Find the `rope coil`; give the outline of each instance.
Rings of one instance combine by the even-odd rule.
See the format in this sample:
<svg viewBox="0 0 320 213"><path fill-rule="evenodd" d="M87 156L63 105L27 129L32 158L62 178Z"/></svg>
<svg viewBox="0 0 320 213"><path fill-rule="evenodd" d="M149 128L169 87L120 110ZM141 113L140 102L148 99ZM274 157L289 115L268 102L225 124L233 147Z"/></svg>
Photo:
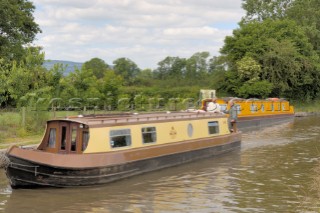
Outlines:
<svg viewBox="0 0 320 213"><path fill-rule="evenodd" d="M7 168L10 164L10 159L7 157L5 152L1 152L0 155L0 168Z"/></svg>

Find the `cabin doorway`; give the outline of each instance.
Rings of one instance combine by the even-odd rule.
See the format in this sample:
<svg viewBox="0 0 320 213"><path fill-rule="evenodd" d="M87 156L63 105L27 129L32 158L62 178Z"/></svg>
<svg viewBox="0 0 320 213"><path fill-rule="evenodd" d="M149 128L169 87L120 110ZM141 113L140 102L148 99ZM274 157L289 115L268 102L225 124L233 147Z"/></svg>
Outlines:
<svg viewBox="0 0 320 213"><path fill-rule="evenodd" d="M59 152L74 153L78 152L77 151L78 144L79 140L78 133L78 124L76 123L61 122L59 126L60 126L60 142Z"/></svg>
<svg viewBox="0 0 320 213"><path fill-rule="evenodd" d="M72 153L76 154L77 153L82 153L86 149L88 142L89 138L89 134L88 129L83 128L83 124L61 121L53 121L48 124L46 135L43 144L40 148L41 149L45 148L46 151L58 153ZM45 147L42 146L45 145Z"/></svg>

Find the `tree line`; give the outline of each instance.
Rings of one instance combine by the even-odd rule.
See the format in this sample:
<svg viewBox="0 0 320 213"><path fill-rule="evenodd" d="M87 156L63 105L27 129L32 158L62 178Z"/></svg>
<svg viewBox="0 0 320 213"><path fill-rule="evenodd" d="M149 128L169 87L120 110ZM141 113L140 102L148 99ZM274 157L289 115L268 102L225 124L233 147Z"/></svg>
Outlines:
<svg viewBox="0 0 320 213"><path fill-rule="evenodd" d="M48 70L42 66L45 60L45 54L41 47L36 47L31 45L37 33L42 31L34 21L32 14L35 9L32 3L26 0L14 0L12 1L1 1L0 13L2 18L0 22L0 107L15 107L28 105L32 102L40 102L48 105L54 100L68 101L81 99L84 104L94 101L98 101L101 107L112 106L121 99L125 98L133 102L137 96L141 99L151 98L164 99L177 98L184 99L189 98L198 99L199 89L216 89L219 96L230 96L246 98L255 98L278 97L301 101L311 101L319 98L320 84L320 26L319 17L320 5L317 0L243 0L242 6L246 14L239 23L239 27L233 31L232 35L226 37L219 56L210 56L209 52L198 52L187 58L182 58L178 56L168 56L158 63L155 69L140 69L135 62L125 57L117 59L110 65L99 58L93 58L83 64L82 69L75 68L74 72L64 75L65 66L58 64ZM19 16L11 16L18 12Z"/></svg>

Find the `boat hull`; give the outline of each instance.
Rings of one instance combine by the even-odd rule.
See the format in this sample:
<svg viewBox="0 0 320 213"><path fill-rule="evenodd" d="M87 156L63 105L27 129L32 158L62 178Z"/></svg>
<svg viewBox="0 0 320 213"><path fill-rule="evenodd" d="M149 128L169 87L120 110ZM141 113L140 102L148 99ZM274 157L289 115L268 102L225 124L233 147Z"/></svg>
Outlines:
<svg viewBox="0 0 320 213"><path fill-rule="evenodd" d="M283 123L293 121L294 117L294 114L279 114L277 115L273 115L253 116L242 116L244 117L239 116L237 126L242 132L247 132L247 131L259 129L263 127L266 127Z"/></svg>
<svg viewBox="0 0 320 213"><path fill-rule="evenodd" d="M115 181L136 175L185 163L200 159L223 154L238 149L241 145L241 133L234 133L229 136L225 136L219 139L216 138L204 141L180 143L179 147L185 147L196 143L198 148L190 147L190 150L177 151L148 158L142 159L128 160L127 155L118 153L121 160L117 163L111 163L108 165L104 165L102 158L109 158L108 153L104 154L85 154L86 161L90 159L90 155L96 155L92 158L94 162L100 159L101 165L95 167L91 166L80 167L76 165L72 167L66 163L67 167L63 167L57 163L56 165L42 162L36 162L35 159L28 159L32 150L23 150L16 147L8 151L7 156L10 160L10 164L6 168L6 173L10 181L12 188L24 188L47 187L65 187L86 186L103 184ZM174 147L171 149L164 148L164 150L174 150L179 146ZM60 154L56 154L58 158L64 156ZM37 156L42 154L39 152L35 151ZM143 153L148 151L148 150L139 150ZM155 150L149 150L152 154ZM24 151L29 152L24 155ZM138 152L131 155L137 155ZM208 146L211 142L212 146ZM200 146L206 144L206 146Z"/></svg>

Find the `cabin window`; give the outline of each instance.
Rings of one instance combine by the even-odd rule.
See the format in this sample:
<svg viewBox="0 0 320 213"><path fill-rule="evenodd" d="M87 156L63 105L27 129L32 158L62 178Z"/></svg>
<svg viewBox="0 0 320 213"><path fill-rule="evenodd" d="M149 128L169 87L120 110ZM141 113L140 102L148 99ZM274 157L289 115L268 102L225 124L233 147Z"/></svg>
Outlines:
<svg viewBox="0 0 320 213"><path fill-rule="evenodd" d="M89 139L89 132L85 131L83 131L82 134L82 151L84 151L87 147Z"/></svg>
<svg viewBox="0 0 320 213"><path fill-rule="evenodd" d="M286 109L284 102L282 105L282 111L285 111Z"/></svg>
<svg viewBox="0 0 320 213"><path fill-rule="evenodd" d="M154 127L145 127L140 131L142 131L142 135L143 143L152 143L156 142L157 138L156 135L156 128Z"/></svg>
<svg viewBox="0 0 320 213"><path fill-rule="evenodd" d="M250 107L251 114L252 113L257 111L257 106L255 104L251 104Z"/></svg>
<svg viewBox="0 0 320 213"><path fill-rule="evenodd" d="M189 138L190 137L192 137L193 133L193 125L190 123L189 122L187 129Z"/></svg>
<svg viewBox="0 0 320 213"><path fill-rule="evenodd" d="M264 104L261 104L261 111L264 112L265 111Z"/></svg>
<svg viewBox="0 0 320 213"><path fill-rule="evenodd" d="M67 127L66 126L62 126L61 133L61 144L60 148L61 150L65 150L66 148L66 135Z"/></svg>
<svg viewBox="0 0 320 213"><path fill-rule="evenodd" d="M75 126L72 127L71 138L71 151L76 151L77 139L77 127Z"/></svg>
<svg viewBox="0 0 320 213"><path fill-rule="evenodd" d="M236 107L238 115L241 114L241 110L242 110L240 105L236 104Z"/></svg>
<svg viewBox="0 0 320 213"><path fill-rule="evenodd" d="M208 126L209 134L215 134L219 133L219 125L218 121L211 121L213 122L208 122Z"/></svg>
<svg viewBox="0 0 320 213"><path fill-rule="evenodd" d="M123 147L132 145L131 144L131 130L129 129L123 129L119 130L111 130L110 133L110 144L112 148Z"/></svg>
<svg viewBox="0 0 320 213"><path fill-rule="evenodd" d="M49 134L48 147L51 148L55 148L56 138L56 128L50 128Z"/></svg>

